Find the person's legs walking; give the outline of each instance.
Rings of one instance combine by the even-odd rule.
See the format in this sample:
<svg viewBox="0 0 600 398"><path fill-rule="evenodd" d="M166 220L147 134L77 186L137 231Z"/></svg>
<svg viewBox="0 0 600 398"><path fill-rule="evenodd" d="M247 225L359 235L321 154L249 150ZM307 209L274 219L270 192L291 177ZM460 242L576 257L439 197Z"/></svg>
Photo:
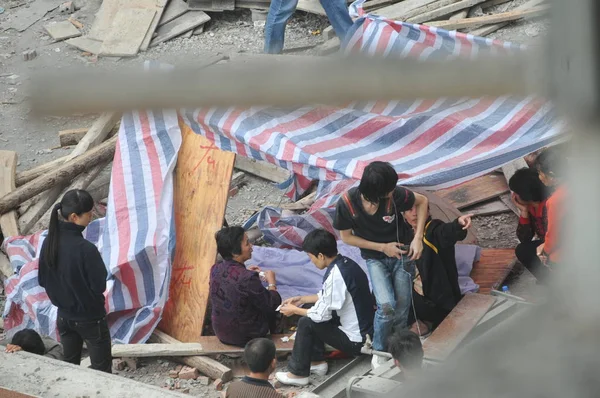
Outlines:
<svg viewBox="0 0 600 398"><path fill-rule="evenodd" d="M390 265L393 267L393 282L396 301L395 312L393 323L394 330L400 330L406 328L408 325L409 312L412 311L412 284L415 272L415 263L406 256L403 255L401 259L390 259L394 263Z"/></svg>
<svg viewBox="0 0 600 398"><path fill-rule="evenodd" d="M92 321L76 322L76 329L86 343L90 356L91 364L91 368L97 370L109 373L113 372L112 371L111 337L106 319L104 318L100 320Z"/></svg>
<svg viewBox="0 0 600 398"><path fill-rule="evenodd" d="M385 351L387 347L387 339L391 332L395 315L396 301L392 280L392 273L387 263L387 259L381 260L367 259L366 262L377 306L374 321L373 349L380 351Z"/></svg>
<svg viewBox="0 0 600 398"><path fill-rule="evenodd" d="M285 30L287 23L296 9L298 0L272 0L270 6L265 27L265 37L264 52L270 54L280 54L284 48Z"/></svg>
<svg viewBox="0 0 600 398"><path fill-rule="evenodd" d="M341 42L343 42L348 31L353 24L353 22L349 14L348 6L345 0L320 0L320 2L325 11L328 18L333 28Z"/></svg>
<svg viewBox="0 0 600 398"><path fill-rule="evenodd" d="M64 361L70 363L80 366L83 343L81 336L76 331L71 328L70 322L59 316L57 320L57 327L60 337L60 341L63 347Z"/></svg>

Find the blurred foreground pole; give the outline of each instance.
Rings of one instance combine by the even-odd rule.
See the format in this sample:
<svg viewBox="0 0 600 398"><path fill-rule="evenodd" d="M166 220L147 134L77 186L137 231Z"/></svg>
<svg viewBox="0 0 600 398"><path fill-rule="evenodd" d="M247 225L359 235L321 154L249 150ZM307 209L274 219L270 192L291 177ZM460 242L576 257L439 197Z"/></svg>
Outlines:
<svg viewBox="0 0 600 398"><path fill-rule="evenodd" d="M548 298L546 302L514 317L470 345L461 354L428 373L426 380L397 396L416 398L527 397L600 397L600 379L597 375L600 364L600 309L599 303L600 279L600 144L600 40L595 25L600 18L600 2L596 0L580 0L576 1L552 0L552 21L547 51L548 89L560 112L565 118L572 140L566 166L568 194L564 251L565 255L548 289Z"/></svg>

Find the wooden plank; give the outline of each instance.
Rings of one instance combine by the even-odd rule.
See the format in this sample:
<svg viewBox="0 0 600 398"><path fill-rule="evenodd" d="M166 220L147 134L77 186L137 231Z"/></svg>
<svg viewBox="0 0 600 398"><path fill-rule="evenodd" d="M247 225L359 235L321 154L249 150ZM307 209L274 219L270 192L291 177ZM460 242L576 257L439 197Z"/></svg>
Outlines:
<svg viewBox="0 0 600 398"><path fill-rule="evenodd" d="M277 183L281 183L289 179L291 175L289 171L275 165L265 162L241 156L237 156L235 162L235 168L270 181Z"/></svg>
<svg viewBox="0 0 600 398"><path fill-rule="evenodd" d="M209 21L210 17L203 11L191 11L162 26L157 29L157 35L151 42L150 46L152 47L178 36L203 24Z"/></svg>
<svg viewBox="0 0 600 398"><path fill-rule="evenodd" d="M467 18L469 11L469 9L465 9L454 14L448 19L451 20L457 20Z"/></svg>
<svg viewBox="0 0 600 398"><path fill-rule="evenodd" d="M375 10L395 3L398 1L390 0L370 0L363 3L363 10L368 11Z"/></svg>
<svg viewBox="0 0 600 398"><path fill-rule="evenodd" d="M154 34L158 28L159 23L166 8L167 4L169 0L156 0L156 13L148 31L144 39L140 48L141 51L145 51L149 48L150 44L154 37Z"/></svg>
<svg viewBox="0 0 600 398"><path fill-rule="evenodd" d="M179 361L191 367L198 369L203 374L213 379L220 379L224 382L232 381L233 375L232 369L209 357L203 356L189 356L187 357L175 358L175 360ZM175 344L180 343L181 342L156 328L148 341L154 343Z"/></svg>
<svg viewBox="0 0 600 398"><path fill-rule="evenodd" d="M188 4L182 0L170 0L167 5L158 25L159 27L171 21L184 14L188 11Z"/></svg>
<svg viewBox="0 0 600 398"><path fill-rule="evenodd" d="M309 209L315 201L316 192L314 192L295 202L281 205L281 209L286 210L301 211Z"/></svg>
<svg viewBox="0 0 600 398"><path fill-rule="evenodd" d="M120 120L121 113L109 112L103 114L95 121L86 134L79 142L72 152L67 156L65 162L69 161L83 154L93 147L97 145L103 141L114 127L116 123Z"/></svg>
<svg viewBox="0 0 600 398"><path fill-rule="evenodd" d="M496 249L482 248L480 259L474 264L470 275L473 280L479 287L479 293L484 294L489 294L493 289L497 289L502 284L513 268L516 262L514 249Z"/></svg>
<svg viewBox="0 0 600 398"><path fill-rule="evenodd" d="M476 36L484 37L511 23L509 22L504 22L485 26L468 32ZM531 0L525 3L520 6L515 8L513 11L526 10L542 4L546 0Z"/></svg>
<svg viewBox="0 0 600 398"><path fill-rule="evenodd" d="M424 357L431 360L442 361L446 360L456 348L484 316L495 302L494 297L474 293L476 294L466 294L451 312L431 335L423 342Z"/></svg>
<svg viewBox="0 0 600 398"><path fill-rule="evenodd" d="M504 193L508 192L508 187L503 176L492 174L487 174L453 187L436 191L437 195L447 200L453 205L460 210L496 197Z"/></svg>
<svg viewBox="0 0 600 398"><path fill-rule="evenodd" d="M467 18L461 20L449 21L435 21L427 22L426 25L433 26L451 31L461 29L477 27L477 26L517 20L527 18L532 18L544 15L549 11L549 6L540 6L525 10L518 10L481 17Z"/></svg>
<svg viewBox="0 0 600 398"><path fill-rule="evenodd" d="M5 279L10 277L14 275L14 272L10 264L10 262L7 256L7 255L2 252L0 252L0 282L2 282L4 278ZM1 316L0 319L2 319Z"/></svg>
<svg viewBox="0 0 600 398"><path fill-rule="evenodd" d="M407 22L420 23L430 21L443 16L468 8L481 3L486 0L462 0L436 9L416 16L408 19Z"/></svg>
<svg viewBox="0 0 600 398"><path fill-rule="evenodd" d="M55 22L45 25L44 27L48 34L56 41L60 41L81 36L81 32L69 21L63 21L59 22Z"/></svg>
<svg viewBox="0 0 600 398"><path fill-rule="evenodd" d="M112 346L112 357L129 357L133 358L142 357L159 357L182 356L193 356L205 354L203 346L199 343L188 343L166 344L162 344L116 344Z"/></svg>
<svg viewBox="0 0 600 398"><path fill-rule="evenodd" d="M495 200L485 202L462 209L464 213L471 214L475 216L493 215L508 212L512 210L507 206L500 200L495 199Z"/></svg>
<svg viewBox="0 0 600 398"><path fill-rule="evenodd" d="M145 8L122 8L116 14L111 30L106 36L101 47L100 55L107 56L123 57L134 56L138 53L145 37L156 14L156 10Z"/></svg>
<svg viewBox="0 0 600 398"><path fill-rule="evenodd" d="M103 0L99 10L97 13L91 28L87 36L88 38L100 41L104 41L108 36L113 28L113 23L119 10L123 8L143 8L157 11L157 3L162 2L162 0L159 1L155 0Z"/></svg>
<svg viewBox="0 0 600 398"><path fill-rule="evenodd" d="M214 234L221 228L225 213L235 157L233 153L221 151L212 143L202 136L194 133L188 126L180 122L183 141L179 152L174 184L174 208L177 242L173 264L169 298L165 307L160 328L171 336L183 342L197 342L202 333L208 299L208 286L210 269L215 262L217 254Z"/></svg>
<svg viewBox="0 0 600 398"><path fill-rule="evenodd" d="M99 54L101 50L102 45L101 41L96 40L86 37L77 37L65 41L65 43L82 51L91 53L92 54Z"/></svg>
<svg viewBox="0 0 600 398"><path fill-rule="evenodd" d="M409 13L414 10L432 3L436 2L436 0L406 0L377 10L376 14L391 19L398 19L402 20Z"/></svg>
<svg viewBox="0 0 600 398"><path fill-rule="evenodd" d="M16 189L15 180L16 179L15 172L17 164L17 153L13 151L0 150L0 198L12 192ZM5 238L20 235L16 211L10 211L0 215L0 230Z"/></svg>
<svg viewBox="0 0 600 398"><path fill-rule="evenodd" d="M99 146L53 170L47 174L42 176L19 187L12 192L0 198L0 215L14 209L21 203L46 190L54 186L71 180L75 176L88 169L102 162L113 158L115 151L115 144L118 136L114 136Z"/></svg>
<svg viewBox="0 0 600 398"><path fill-rule="evenodd" d="M188 10L198 10L203 11L218 12L235 10L235 0L188 0Z"/></svg>

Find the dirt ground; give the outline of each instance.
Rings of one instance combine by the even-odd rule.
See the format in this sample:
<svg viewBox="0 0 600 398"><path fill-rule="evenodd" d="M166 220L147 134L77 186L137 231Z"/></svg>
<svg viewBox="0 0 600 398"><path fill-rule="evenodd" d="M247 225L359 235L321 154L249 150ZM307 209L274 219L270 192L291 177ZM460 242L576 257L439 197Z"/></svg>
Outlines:
<svg viewBox="0 0 600 398"><path fill-rule="evenodd" d="M25 100L28 77L47 68L62 68L79 65L91 68L102 67L114 69L124 66L141 65L144 60L155 60L167 63L193 62L219 54L261 53L263 44L263 28L254 26L249 10L219 13L209 13L212 19L205 27L204 33L190 38L179 38L164 43L134 58L100 58L88 56L62 42L54 43L42 27L49 22L66 20L66 16L57 10L50 12L22 33L11 30L3 30L2 26L19 10L41 0L0 0L0 6L5 10L0 15L0 136L0 148L15 151L19 154L18 171L25 170L69 153L70 148L59 148L58 130L90 126L96 115L75 115L71 117L53 117L31 118ZM239 224L265 205L278 205L288 201L272 183L249 176L238 194L229 200L226 217L230 224ZM474 222L481 247L514 247L517 242L514 234L517 218L512 213L476 218ZM329 25L326 18L297 11L286 30L286 50L323 43L324 39L318 32ZM175 387L175 381L169 377L169 371L179 364L163 359L141 359L136 370L127 369L115 372L119 375L161 387ZM547 30L545 22L537 20L512 24L488 37L524 43L543 37ZM534 295L537 288L531 274L517 266L509 280L511 292L525 296ZM79 0L81 8L72 16L84 24L84 32L90 28L102 0ZM189 389L191 395L205 397L218 397L219 393L210 385L206 386L200 381L179 381L179 390ZM244 371L239 359L221 358L232 366L237 376L243 375ZM508 11L526 1L517 0L498 6L495 12ZM27 62L22 59L21 52L31 49L37 50L37 58ZM345 364L347 359L330 362L331 373ZM284 369L287 361L281 357L279 368ZM0 309L4 306L4 292L0 296ZM312 54L316 51L310 48L302 53ZM284 388L284 392L298 390Z"/></svg>

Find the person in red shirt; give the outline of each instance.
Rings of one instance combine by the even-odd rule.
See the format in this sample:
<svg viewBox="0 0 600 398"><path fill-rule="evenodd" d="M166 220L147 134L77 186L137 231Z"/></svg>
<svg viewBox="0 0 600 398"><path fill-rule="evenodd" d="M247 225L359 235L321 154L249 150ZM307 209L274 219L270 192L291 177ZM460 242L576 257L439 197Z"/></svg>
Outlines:
<svg viewBox="0 0 600 398"><path fill-rule="evenodd" d="M546 278L549 271L547 267L542 263L537 255L537 247L544 243L545 239L548 221L547 214L546 201L549 195L548 190L539 178L538 171L534 169L525 167L516 171L509 181L509 187L511 191L511 198L520 213L519 222L516 233L520 243L515 249L515 253L518 259L538 280L542 280Z"/></svg>
<svg viewBox="0 0 600 398"><path fill-rule="evenodd" d="M549 148L540 154L536 160L536 164L540 179L545 186L554 188L554 191L547 201L546 205L548 216L548 222L545 239L544 243L537 247L537 254L543 262L551 266L557 263L561 258L561 232L564 227L564 203L566 194L566 190L562 183L562 175L560 171L560 166L563 160L559 151L553 148Z"/></svg>

